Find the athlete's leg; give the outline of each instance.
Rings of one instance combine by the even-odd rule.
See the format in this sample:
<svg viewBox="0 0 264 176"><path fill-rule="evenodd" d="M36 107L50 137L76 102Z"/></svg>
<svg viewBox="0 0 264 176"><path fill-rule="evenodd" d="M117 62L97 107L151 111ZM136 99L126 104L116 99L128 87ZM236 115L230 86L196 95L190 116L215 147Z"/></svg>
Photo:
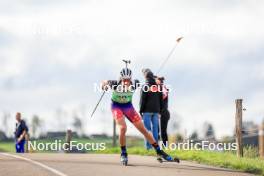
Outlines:
<svg viewBox="0 0 264 176"><path fill-rule="evenodd" d="M127 165L128 160L126 146L126 132L127 128L124 116L123 109L120 105L112 104L112 112L116 123L119 128L119 140L121 151L121 155L120 160L123 165Z"/></svg>
<svg viewBox="0 0 264 176"><path fill-rule="evenodd" d="M127 128L124 116L123 118L117 119L115 120L117 125L118 125L119 129L119 138L120 146L123 147L121 146L126 146L126 134Z"/></svg>
<svg viewBox="0 0 264 176"><path fill-rule="evenodd" d="M155 142L155 141L151 133L149 133L147 129L145 127L139 114L137 113L131 103L129 106L128 106L124 109L124 113L126 116L134 125L145 137L150 144L156 143Z"/></svg>
<svg viewBox="0 0 264 176"><path fill-rule="evenodd" d="M119 142L121 147L127 146L126 145L126 136L125 136L127 128L124 116L122 109L114 105L112 105L112 111L115 121L119 128Z"/></svg>
<svg viewBox="0 0 264 176"><path fill-rule="evenodd" d="M154 148L158 156L160 156L165 159L169 161L172 161L172 157L171 157L162 150L160 148L158 144L155 140L152 134L148 132L148 131L145 127L141 119L141 118L138 113L134 110L133 105L131 109L130 107L129 110L124 110L125 115L128 117L128 118L134 125L144 136L148 141Z"/></svg>
<svg viewBox="0 0 264 176"><path fill-rule="evenodd" d="M161 149L160 148L158 144L155 140L152 134L148 132L144 126L143 122L139 121L132 124L134 124L134 125L145 137L154 148L158 156L163 158L164 159L168 161L173 161L173 158L169 155L166 153Z"/></svg>
<svg viewBox="0 0 264 176"><path fill-rule="evenodd" d="M144 136L150 144L152 144L156 143L156 142L153 136L145 127L142 121L136 121L138 122L134 122L133 124Z"/></svg>

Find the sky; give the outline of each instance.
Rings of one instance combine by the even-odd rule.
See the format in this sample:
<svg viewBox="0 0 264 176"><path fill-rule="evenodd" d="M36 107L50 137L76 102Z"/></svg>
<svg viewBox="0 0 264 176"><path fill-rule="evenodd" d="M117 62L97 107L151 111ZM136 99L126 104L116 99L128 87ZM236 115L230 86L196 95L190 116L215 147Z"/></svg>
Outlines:
<svg viewBox="0 0 264 176"><path fill-rule="evenodd" d="M263 56L264 42L264 14L263 10L264 2L255 0L218 0L214 1L206 0L199 1L181 0L136 0L132 1L120 0L109 1L103 0L73 0L18 0L8 1L0 0L0 119L4 113L10 112L12 117L7 127L9 135L13 132L15 112L20 111L28 122L34 114L38 114L43 122L43 131L52 130L52 131L70 129L74 115L80 116L85 126L85 134L100 133L112 133L112 117L110 107L110 92L105 96L93 118L89 117L100 96L101 92L94 92L94 83L99 84L101 80L117 79L120 71L124 65L121 60L129 58L132 62L130 67L133 71L133 77L143 82L142 68L150 68L155 72L175 44L177 37L185 37L177 47L160 74L172 88L169 105L171 113L171 119L169 125L169 133L175 133L175 124L181 125L179 131L185 131L189 134L196 130L200 132L205 121L213 124L217 137L233 134L235 123L235 99L242 98L244 106L247 110L243 114L243 121L253 121L259 125L264 117L263 101L264 97L264 60ZM135 93L133 102L135 107L138 111L139 93ZM133 127L129 125L128 134L139 135ZM0 124L2 130L7 128Z"/></svg>

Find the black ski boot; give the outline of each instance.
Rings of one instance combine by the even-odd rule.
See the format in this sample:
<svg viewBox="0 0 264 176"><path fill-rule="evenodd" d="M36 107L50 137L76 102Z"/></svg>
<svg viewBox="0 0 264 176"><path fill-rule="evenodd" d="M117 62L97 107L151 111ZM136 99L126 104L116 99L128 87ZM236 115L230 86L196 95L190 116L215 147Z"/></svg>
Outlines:
<svg viewBox="0 0 264 176"><path fill-rule="evenodd" d="M127 153L121 153L121 157L120 160L122 165L127 166L128 162L128 157Z"/></svg>
<svg viewBox="0 0 264 176"><path fill-rule="evenodd" d="M179 163L180 162L179 158L176 157L174 158L169 155L162 150L158 150L160 151L157 151L157 160L162 163L163 161L164 160L170 162L175 162Z"/></svg>

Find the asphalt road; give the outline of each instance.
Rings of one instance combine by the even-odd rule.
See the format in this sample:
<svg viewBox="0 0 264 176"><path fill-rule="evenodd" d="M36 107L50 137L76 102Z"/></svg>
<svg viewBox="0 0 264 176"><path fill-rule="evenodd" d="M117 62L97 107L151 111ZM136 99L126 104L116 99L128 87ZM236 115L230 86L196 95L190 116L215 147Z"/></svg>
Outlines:
<svg viewBox="0 0 264 176"><path fill-rule="evenodd" d="M0 153L0 176L137 176L141 175L148 176L248 176L249 174L239 172L226 169L218 168L182 161L180 164L176 163L159 163L154 156L152 157L129 155L129 166L122 166L119 161L119 155L78 154L19 154L21 155L5 153Z"/></svg>

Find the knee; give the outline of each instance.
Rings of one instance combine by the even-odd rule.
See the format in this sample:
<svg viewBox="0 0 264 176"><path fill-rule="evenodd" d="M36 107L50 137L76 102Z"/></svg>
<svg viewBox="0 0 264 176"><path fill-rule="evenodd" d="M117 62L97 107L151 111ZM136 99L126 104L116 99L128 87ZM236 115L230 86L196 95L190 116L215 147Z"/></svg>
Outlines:
<svg viewBox="0 0 264 176"><path fill-rule="evenodd" d="M120 128L120 132L121 134L125 134L127 130L127 127L125 126L121 126Z"/></svg>

